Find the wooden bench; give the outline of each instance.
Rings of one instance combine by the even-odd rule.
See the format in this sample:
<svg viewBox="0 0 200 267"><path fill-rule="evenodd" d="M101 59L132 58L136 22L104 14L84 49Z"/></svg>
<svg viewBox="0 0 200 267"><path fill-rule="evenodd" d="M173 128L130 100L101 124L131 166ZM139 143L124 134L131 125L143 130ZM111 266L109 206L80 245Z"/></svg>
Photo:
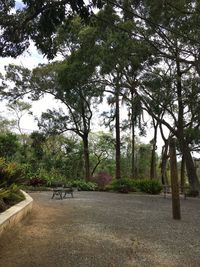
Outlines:
<svg viewBox="0 0 200 267"><path fill-rule="evenodd" d="M163 185L163 188L164 198L168 197L167 196L167 194L171 194L172 193L172 189L170 185ZM182 194L184 195L184 199L186 199L188 190L189 190L189 187L187 186L183 187L179 187L179 191L181 195Z"/></svg>
<svg viewBox="0 0 200 267"><path fill-rule="evenodd" d="M61 187L57 187L53 188L53 191L52 200L56 195L60 197L60 199L61 199L65 198L67 194L70 194L73 199L73 193L74 191L72 187L70 186L64 187L65 186Z"/></svg>

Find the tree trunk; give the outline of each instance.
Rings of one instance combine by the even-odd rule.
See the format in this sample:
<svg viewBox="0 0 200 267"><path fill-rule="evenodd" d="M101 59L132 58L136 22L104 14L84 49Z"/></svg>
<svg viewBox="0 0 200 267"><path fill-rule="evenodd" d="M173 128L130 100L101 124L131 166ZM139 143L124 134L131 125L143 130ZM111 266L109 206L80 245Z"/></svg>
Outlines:
<svg viewBox="0 0 200 267"><path fill-rule="evenodd" d="M174 138L170 140L170 150L169 148L170 155L170 163L171 177L172 195L172 207L173 219L181 220L180 205L179 189L178 180L178 172L177 168L176 151L175 140Z"/></svg>
<svg viewBox="0 0 200 267"><path fill-rule="evenodd" d="M131 161L131 175L134 180L135 176L135 127L133 123L132 125L132 149L131 156L132 154Z"/></svg>
<svg viewBox="0 0 200 267"><path fill-rule="evenodd" d="M189 183L193 191L194 190L200 190L200 186L197 175L196 170L192 156L189 148L188 144L186 144L183 140L181 145L180 143L180 145L182 154L183 154L185 161L186 168L188 177Z"/></svg>
<svg viewBox="0 0 200 267"><path fill-rule="evenodd" d="M156 124L153 118L154 134L153 143L151 157L150 172L150 179L155 179L156 177L156 151L157 145L156 147L157 143L157 130L159 123L158 125L158 121Z"/></svg>
<svg viewBox="0 0 200 267"><path fill-rule="evenodd" d="M162 156L161 165L161 180L163 185L168 185L167 169L168 153L169 144L169 140L168 139L165 143L165 144L162 149L162 154L161 158Z"/></svg>
<svg viewBox="0 0 200 267"><path fill-rule="evenodd" d="M178 114L178 122L177 137L180 144L181 152L185 159L187 173L190 185L193 190L200 190L200 186L196 172L196 171L189 147L185 139L184 130L184 118L183 120L184 114L184 109L182 91L182 83L181 81L182 77L182 73L180 69L180 63L177 56L176 62L177 72L177 84Z"/></svg>
<svg viewBox="0 0 200 267"><path fill-rule="evenodd" d="M121 152L120 145L121 147L120 133L120 117L119 100L119 89L117 86L116 90L115 101L116 108L115 113L115 122L116 140L116 179L120 179L121 177Z"/></svg>
<svg viewBox="0 0 200 267"><path fill-rule="evenodd" d="M183 193L184 192L185 180L185 161L184 156L182 156L181 167L181 175L180 180L181 192Z"/></svg>
<svg viewBox="0 0 200 267"><path fill-rule="evenodd" d="M88 181L90 180L90 168L89 153L88 138L88 134L86 134L81 138L83 139L84 155L84 159L85 175L85 180Z"/></svg>
<svg viewBox="0 0 200 267"><path fill-rule="evenodd" d="M135 122L134 107L133 100L134 98L133 91L131 91L131 102L132 100L131 109L131 129L132 141L132 145L131 156L132 154L131 161L131 175L134 180L135 176Z"/></svg>

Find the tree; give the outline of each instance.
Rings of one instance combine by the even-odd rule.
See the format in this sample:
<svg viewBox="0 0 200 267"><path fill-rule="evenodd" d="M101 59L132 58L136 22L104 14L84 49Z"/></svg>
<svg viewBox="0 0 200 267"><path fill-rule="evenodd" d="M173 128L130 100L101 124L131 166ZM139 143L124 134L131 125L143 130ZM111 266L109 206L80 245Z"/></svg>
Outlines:
<svg viewBox="0 0 200 267"><path fill-rule="evenodd" d="M33 115L32 114L31 110L30 112L31 106L31 104L29 103L17 100L15 101L7 104L8 111L9 110L14 115L16 123L17 130L18 130L21 136L23 136L23 132L21 126L21 121L25 114Z"/></svg>
<svg viewBox="0 0 200 267"><path fill-rule="evenodd" d="M74 15L79 14L81 18L87 21L92 12L91 7L102 7L102 0L94 0L87 4L82 0L76 0L72 1L68 0L51 1L47 0L38 1L22 0L23 7L16 10L16 12L11 12L15 6L16 0L9 0L7 1L1 1L0 6L0 24L1 28L0 51L0 55L4 57L9 56L16 57L21 54L30 45L30 39L33 40L39 50L50 58L54 57L57 51L57 47L54 41L58 28L67 18L71 19Z"/></svg>
<svg viewBox="0 0 200 267"><path fill-rule="evenodd" d="M15 121L13 120L9 120L3 116L0 116L0 130L1 128L0 132L2 133L6 133L11 131L11 130L14 126L15 125Z"/></svg>
<svg viewBox="0 0 200 267"><path fill-rule="evenodd" d="M9 132L5 133L0 133L0 157L4 157L8 159L12 159L16 153L20 146L19 141L17 135L16 135L12 133Z"/></svg>
<svg viewBox="0 0 200 267"><path fill-rule="evenodd" d="M90 127L92 116L92 105L94 105L96 99L98 102L98 92L96 95L95 92L96 88L94 88L94 85L83 85L79 84L74 86L67 80L64 84L64 90L62 93L62 86L60 90L56 87L58 98L67 108L69 114L65 114L61 109L59 111L53 110L54 111L49 110L47 113L43 113L42 119L39 123L40 127L43 127L47 132L54 133L62 133L66 131L71 131L78 135L83 141L85 166L85 176L86 180L90 180L90 174L89 149L88 138L90 131ZM73 70L70 71L70 66L67 67L66 72L70 80L72 78ZM46 79L50 78L51 74L49 73ZM44 76L40 78L44 80ZM75 79L74 82L78 82ZM57 84L54 85L57 86ZM69 84L69 86L66 85Z"/></svg>
<svg viewBox="0 0 200 267"><path fill-rule="evenodd" d="M114 147L115 141L113 137L110 133L98 132L97 133L93 133L91 134L89 139L90 145L90 149L91 163L93 166L91 173L91 176L93 176L98 169L100 171L105 170L106 166L105 167L107 160L113 159L114 151Z"/></svg>

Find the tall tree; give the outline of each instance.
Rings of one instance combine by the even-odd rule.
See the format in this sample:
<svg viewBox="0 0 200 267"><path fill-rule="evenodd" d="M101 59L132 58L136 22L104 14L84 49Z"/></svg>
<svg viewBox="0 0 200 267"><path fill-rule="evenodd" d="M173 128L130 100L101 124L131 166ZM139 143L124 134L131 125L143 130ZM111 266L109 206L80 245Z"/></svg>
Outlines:
<svg viewBox="0 0 200 267"><path fill-rule="evenodd" d="M92 13L92 7L102 7L102 0L95 0L91 1L87 4L82 0L63 0L55 1L43 0L39 1L23 0L20 6L16 5L16 0L0 1L0 25L1 29L0 50L0 56L9 56L16 57L24 51L29 45L31 40L33 40L39 50L50 58L54 57L57 51L57 47L54 41L59 26L68 18L72 18L73 15L79 14L84 21L87 21ZM15 8L17 12L11 12Z"/></svg>

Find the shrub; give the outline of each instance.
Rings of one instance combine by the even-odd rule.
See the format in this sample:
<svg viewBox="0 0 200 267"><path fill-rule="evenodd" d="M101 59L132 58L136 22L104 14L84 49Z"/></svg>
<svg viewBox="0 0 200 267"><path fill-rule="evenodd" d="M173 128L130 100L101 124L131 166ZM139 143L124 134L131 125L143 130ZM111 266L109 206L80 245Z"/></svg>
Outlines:
<svg viewBox="0 0 200 267"><path fill-rule="evenodd" d="M68 185L71 185L72 187L76 187L79 189L77 190L84 191L95 191L97 188L97 184L93 182L87 182L83 180L75 180L68 183Z"/></svg>
<svg viewBox="0 0 200 267"><path fill-rule="evenodd" d="M162 190L162 186L159 181L155 180L138 180L137 182L137 186L140 191L143 192L150 194L159 194Z"/></svg>
<svg viewBox="0 0 200 267"><path fill-rule="evenodd" d="M29 180L29 185L35 187L42 186L46 184L46 181L43 179L39 177L34 177Z"/></svg>
<svg viewBox="0 0 200 267"><path fill-rule="evenodd" d="M119 180L115 180L107 187L111 190L113 190L117 192L120 192L124 193L140 191L143 192L150 194L158 194L161 192L162 188L162 186L159 181L153 180L142 180L124 179L117 179Z"/></svg>
<svg viewBox="0 0 200 267"><path fill-rule="evenodd" d="M93 180L97 185L99 190L105 190L106 186L112 181L112 176L106 172L99 172L94 178L93 176Z"/></svg>
<svg viewBox="0 0 200 267"><path fill-rule="evenodd" d="M133 192L137 191L136 184L134 180L128 179L117 179L119 180L114 180L108 188L110 188L112 190L123 193Z"/></svg>
<svg viewBox="0 0 200 267"><path fill-rule="evenodd" d="M7 163L4 158L0 158L0 183L1 187L7 187L13 184L13 183L17 184L21 183L26 179L25 170L23 166L23 165L16 163L13 162Z"/></svg>
<svg viewBox="0 0 200 267"><path fill-rule="evenodd" d="M199 191L198 190L194 190L190 189L187 193L187 196L190 197L198 197L199 195Z"/></svg>
<svg viewBox="0 0 200 267"><path fill-rule="evenodd" d="M19 202L25 199L24 195L23 194L20 190L19 187L14 184L12 186L5 188L0 189L0 210L1 212L5 210L7 208L18 203Z"/></svg>

